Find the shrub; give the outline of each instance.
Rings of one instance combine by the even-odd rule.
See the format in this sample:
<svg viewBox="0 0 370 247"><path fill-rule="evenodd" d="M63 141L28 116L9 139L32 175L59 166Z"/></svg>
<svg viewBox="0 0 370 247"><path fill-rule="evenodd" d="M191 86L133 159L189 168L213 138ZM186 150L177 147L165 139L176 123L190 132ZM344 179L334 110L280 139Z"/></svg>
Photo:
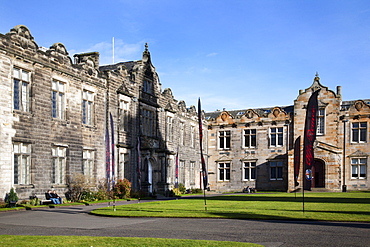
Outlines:
<svg viewBox="0 0 370 247"><path fill-rule="evenodd" d="M181 194L185 194L186 190L186 188L184 184L180 183L178 187L179 191Z"/></svg>
<svg viewBox="0 0 370 247"><path fill-rule="evenodd" d="M77 201L82 200L82 196L84 192L89 190L89 187L91 187L86 176L80 173L75 173L68 177L69 190L68 192L69 196L68 200L69 199L72 201Z"/></svg>
<svg viewBox="0 0 370 247"><path fill-rule="evenodd" d="M131 183L128 179L124 178L126 179L120 179L114 186L113 191L113 195L116 197L121 199L130 198L131 190Z"/></svg>
<svg viewBox="0 0 370 247"><path fill-rule="evenodd" d="M18 201L18 197L16 191L15 193L14 188L11 188L10 192L6 195L5 202L9 204L9 203L13 202L17 202Z"/></svg>

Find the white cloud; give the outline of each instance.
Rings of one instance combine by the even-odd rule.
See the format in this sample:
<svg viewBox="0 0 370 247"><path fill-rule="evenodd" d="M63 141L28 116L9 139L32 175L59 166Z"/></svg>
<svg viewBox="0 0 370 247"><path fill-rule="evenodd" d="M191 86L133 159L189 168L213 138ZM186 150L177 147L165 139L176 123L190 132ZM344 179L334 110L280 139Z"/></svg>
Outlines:
<svg viewBox="0 0 370 247"><path fill-rule="evenodd" d="M213 52L215 53L210 53L205 56L207 57L211 57L216 56L219 54L217 53Z"/></svg>

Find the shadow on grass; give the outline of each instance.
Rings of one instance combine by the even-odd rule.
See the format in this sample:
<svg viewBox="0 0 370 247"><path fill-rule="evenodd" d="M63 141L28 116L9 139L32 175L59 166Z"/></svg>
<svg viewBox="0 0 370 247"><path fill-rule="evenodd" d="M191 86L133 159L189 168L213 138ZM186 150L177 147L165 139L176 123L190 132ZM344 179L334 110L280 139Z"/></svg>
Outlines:
<svg viewBox="0 0 370 247"><path fill-rule="evenodd" d="M230 195L232 196L222 196L208 197L207 200L212 201L210 200L225 201L257 201L261 202L266 201L273 202L271 201L278 202L303 202L303 197L296 197L272 196L268 196L248 195L244 196L240 195L236 196ZM329 197L313 197L304 197L304 201L308 203L330 203L339 204L337 203L346 204L370 204L370 198L353 198L337 197L333 198Z"/></svg>

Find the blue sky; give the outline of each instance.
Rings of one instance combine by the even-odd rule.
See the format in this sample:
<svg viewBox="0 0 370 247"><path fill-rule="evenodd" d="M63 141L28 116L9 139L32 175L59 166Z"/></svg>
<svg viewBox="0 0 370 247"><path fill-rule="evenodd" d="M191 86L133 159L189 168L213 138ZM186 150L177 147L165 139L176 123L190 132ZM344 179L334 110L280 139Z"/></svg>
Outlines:
<svg viewBox="0 0 370 247"><path fill-rule="evenodd" d="M39 1L0 0L0 33L4 34L17 25L27 25L39 46L49 47L58 41L65 45L71 56L77 53L95 51L99 52L101 65L112 63L112 38L115 38L115 62L140 60L147 41L153 62L160 77L162 89L171 88L176 99L185 101L187 106L196 105L199 96L204 110L211 111L224 108L228 110L291 105L297 97L299 90L309 87L312 83L316 72L318 71L322 84L335 92L337 86L342 86L342 100L370 99L370 1L353 0L349 1L282 0L278 1L258 0L112 0Z"/></svg>

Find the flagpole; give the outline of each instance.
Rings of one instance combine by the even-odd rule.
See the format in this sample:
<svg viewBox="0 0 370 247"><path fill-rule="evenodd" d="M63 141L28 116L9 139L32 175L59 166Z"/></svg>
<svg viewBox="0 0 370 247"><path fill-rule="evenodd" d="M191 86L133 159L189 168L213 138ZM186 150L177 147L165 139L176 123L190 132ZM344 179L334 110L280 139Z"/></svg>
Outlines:
<svg viewBox="0 0 370 247"><path fill-rule="evenodd" d="M199 130L199 135L200 153L201 157L202 171L203 183L204 197L205 211L207 211L206 192L205 193L208 183L208 179L205 161L203 155L203 149L202 145L203 135L202 121L201 112L201 102L199 97L198 102L198 112Z"/></svg>

